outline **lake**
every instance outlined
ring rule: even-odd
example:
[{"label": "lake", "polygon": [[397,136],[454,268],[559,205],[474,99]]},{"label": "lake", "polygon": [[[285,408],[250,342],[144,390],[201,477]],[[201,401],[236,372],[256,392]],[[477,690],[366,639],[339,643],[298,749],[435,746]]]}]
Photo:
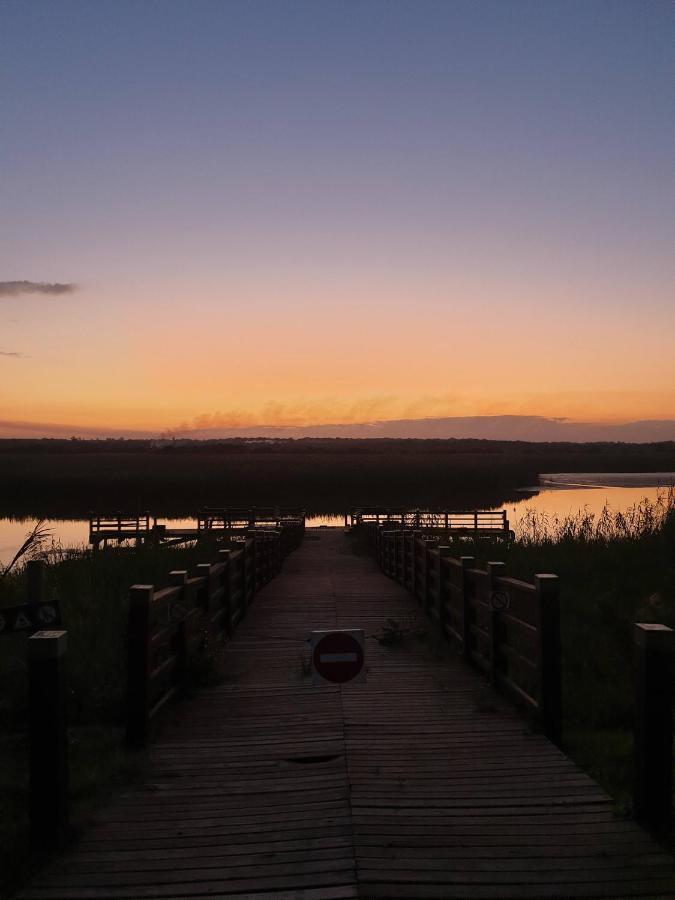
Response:
[{"label": "lake", "polygon": [[[675,472],[653,473],[548,473],[539,475],[539,485],[522,488],[522,499],[495,507],[506,510],[512,527],[518,535],[519,524],[526,512],[531,511],[561,518],[585,510],[597,515],[607,503],[615,510],[622,512],[645,499],[655,501],[660,493],[675,485]],[[8,564],[36,521],[31,519],[0,518],[0,564]],[[64,548],[81,547],[88,545],[88,519],[54,519],[46,521],[53,540]],[[343,526],[343,513],[310,517],[307,521],[308,526],[326,525],[330,527]],[[170,528],[194,523],[193,519],[161,519]]]}]

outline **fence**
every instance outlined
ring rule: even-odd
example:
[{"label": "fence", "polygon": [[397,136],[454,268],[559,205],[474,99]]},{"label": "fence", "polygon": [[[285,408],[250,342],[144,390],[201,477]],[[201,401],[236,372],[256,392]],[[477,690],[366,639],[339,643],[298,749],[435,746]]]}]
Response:
[{"label": "fence", "polygon": [[197,526],[199,532],[207,532],[213,530],[239,531],[249,529],[267,528],[278,529],[292,527],[304,527],[305,519],[305,510],[301,507],[207,507],[198,513]]},{"label": "fence", "polygon": [[345,516],[345,527],[357,527],[361,526],[410,529],[444,534],[447,538],[460,537],[488,537],[492,539],[511,540],[513,536],[505,510],[440,511],[402,508],[372,507],[352,508]]},{"label": "fence", "polygon": [[534,584],[508,577],[503,563],[489,563],[486,570],[477,568],[474,557],[452,557],[448,546],[439,546],[438,537],[410,531],[388,531],[380,528],[376,533],[376,553],[378,562],[383,571],[411,591],[445,638],[457,641],[466,660],[481,669],[495,686],[517,703],[535,714],[547,736],[559,745],[561,738],[561,702],[560,624],[557,575],[535,575]]},{"label": "fence", "polygon": [[217,562],[198,564],[192,572],[177,570],[169,574],[170,585],[159,589],[152,585],[135,585],[131,588],[128,627],[127,742],[130,747],[143,747],[149,740],[152,724],[162,709],[186,683],[190,659],[202,641],[205,628],[216,628],[229,636],[243,618],[253,595],[279,571],[283,557],[299,544],[303,531],[298,527],[280,531],[262,530],[248,532],[245,538],[220,551]]}]

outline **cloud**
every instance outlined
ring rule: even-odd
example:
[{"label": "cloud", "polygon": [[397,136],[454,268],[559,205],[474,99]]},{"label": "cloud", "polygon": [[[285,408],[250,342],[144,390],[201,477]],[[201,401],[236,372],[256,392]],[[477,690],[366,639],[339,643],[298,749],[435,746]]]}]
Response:
[{"label": "cloud", "polygon": [[16,351],[9,351],[0,349],[0,357],[6,357],[21,358],[25,355]]},{"label": "cloud", "polygon": [[10,297],[34,293],[52,295],[59,295],[73,293],[78,289],[78,285],[73,283],[55,283],[37,282],[25,280],[18,281],[8,281],[0,282],[0,297]]}]

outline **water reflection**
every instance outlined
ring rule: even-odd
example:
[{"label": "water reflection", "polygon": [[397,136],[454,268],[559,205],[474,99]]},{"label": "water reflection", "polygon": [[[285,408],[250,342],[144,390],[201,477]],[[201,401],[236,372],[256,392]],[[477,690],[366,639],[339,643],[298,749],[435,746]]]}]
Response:
[{"label": "water reflection", "polygon": [[[521,521],[529,511],[545,514],[550,518],[572,516],[583,510],[598,516],[607,503],[614,510],[623,512],[646,499],[652,503],[669,487],[675,484],[675,472],[660,473],[554,473],[540,475],[540,486],[524,489],[522,500],[501,505],[494,508],[506,510],[512,528],[518,535]],[[12,558],[36,520],[17,520],[5,518],[0,520],[0,564],[7,564]],[[63,548],[88,546],[88,520],[48,520],[52,540]],[[311,527],[325,526],[340,527],[344,525],[344,512],[337,514],[323,514],[308,518],[307,525]],[[194,519],[165,519],[169,528],[194,525]]]}]

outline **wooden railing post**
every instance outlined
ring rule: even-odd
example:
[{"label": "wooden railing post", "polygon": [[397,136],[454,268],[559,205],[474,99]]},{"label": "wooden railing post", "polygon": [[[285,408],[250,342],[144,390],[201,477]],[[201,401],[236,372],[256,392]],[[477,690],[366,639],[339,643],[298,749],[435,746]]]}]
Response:
[{"label": "wooden railing post", "polygon": [[27,640],[29,676],[30,833],[33,846],[41,850],[53,850],[63,848],[67,837],[69,818],[67,700],[66,669],[67,631],[38,631]]},{"label": "wooden railing post", "polygon": [[448,597],[448,593],[444,576],[444,570],[443,559],[449,556],[451,551],[450,547],[446,545],[440,545],[437,547],[436,570],[437,596],[437,606],[438,626],[441,636],[446,637],[445,625],[447,613],[446,608],[446,602]]},{"label": "wooden railing post", "polygon": [[500,616],[499,609],[493,604],[492,595],[495,589],[495,579],[505,574],[506,567],[504,562],[489,561],[487,565],[487,599],[489,606],[490,640],[490,683],[496,686],[498,678],[498,667],[500,650],[499,646],[500,634]]},{"label": "wooden railing post", "polygon": [[232,634],[231,597],[231,582],[232,578],[231,571],[231,549],[221,549],[219,552],[219,559],[225,566],[222,578],[222,585],[224,592],[222,601],[225,612],[225,631],[228,636]]},{"label": "wooden railing post", "polygon": [[463,657],[468,660],[470,658],[471,644],[471,609],[468,570],[474,567],[475,563],[475,558],[471,556],[460,556],[461,570],[461,589],[463,641],[462,652]]},{"label": "wooden railing post", "polygon": [[635,623],[634,634],[637,650],[637,662],[636,669],[634,812],[637,819],[656,832],[665,832],[670,826],[672,814],[673,718],[673,661],[675,654],[675,631],[663,625]]},{"label": "wooden railing post", "polygon": [[246,604],[249,604],[255,592],[257,579],[256,542],[256,533],[254,528],[250,528],[246,533],[244,548],[245,569],[244,570],[244,589]]},{"label": "wooden railing post", "polygon": [[425,541],[424,545],[423,560],[423,574],[422,597],[422,605],[424,610],[427,611],[430,605],[430,589],[431,583],[430,572],[434,566],[433,551],[430,543]]},{"label": "wooden railing post", "polygon": [[175,643],[175,651],[177,659],[175,673],[175,682],[180,685],[187,683],[189,667],[188,652],[188,640],[186,616],[188,612],[185,588],[188,577],[188,570],[172,570],[169,574],[169,582],[171,586],[180,587],[181,591],[179,605],[183,607],[183,615],[175,619],[176,630]]},{"label": "wooden railing post", "polygon": [[405,557],[404,532],[401,530],[395,533],[395,577],[398,583],[404,583],[405,575]]},{"label": "wooden railing post", "polygon": [[536,593],[536,609],[538,640],[539,707],[541,721],[544,732],[555,744],[560,745],[562,733],[562,698],[559,584],[558,576],[551,574],[537,574],[534,578]]},{"label": "wooden railing post", "polygon": [[385,547],[385,571],[388,577],[393,578],[395,575],[395,532],[391,530],[387,530],[383,535]]},{"label": "wooden railing post", "polygon": [[127,724],[126,735],[127,743],[130,747],[141,748],[146,745],[149,734],[149,680],[151,663],[150,650],[150,611],[154,593],[154,585],[135,585],[130,588],[129,605],[128,638],[127,695]]},{"label": "wooden railing post", "polygon": [[417,594],[418,578],[417,570],[418,568],[417,563],[420,551],[419,548],[419,532],[413,530],[412,551],[412,591],[413,597],[417,602],[418,598]]},{"label": "wooden railing post", "polygon": [[201,563],[196,565],[195,570],[195,576],[204,579],[204,587],[200,589],[200,593],[202,600],[202,606],[207,612],[211,611],[212,590],[211,579],[211,563]]}]

